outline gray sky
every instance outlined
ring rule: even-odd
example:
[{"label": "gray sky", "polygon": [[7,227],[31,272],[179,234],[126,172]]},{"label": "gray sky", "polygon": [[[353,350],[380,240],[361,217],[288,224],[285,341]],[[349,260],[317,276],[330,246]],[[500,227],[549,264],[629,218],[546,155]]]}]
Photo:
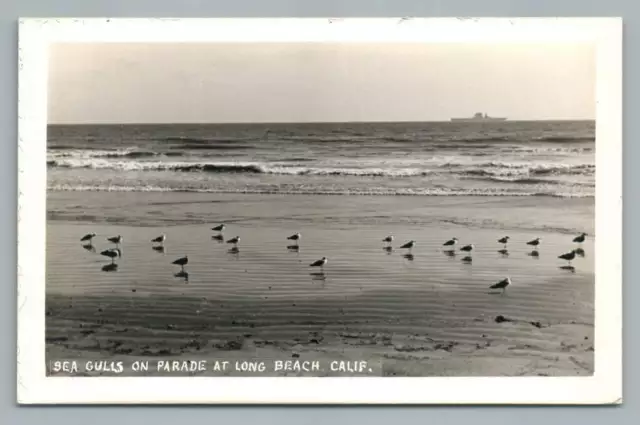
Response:
[{"label": "gray sky", "polygon": [[222,44],[92,44],[57,44],[51,47],[48,109],[50,123],[306,122],[321,121],[422,121],[443,120],[482,111],[492,116],[505,116],[511,119],[595,119],[595,46],[588,44],[340,44],[334,43]]}]

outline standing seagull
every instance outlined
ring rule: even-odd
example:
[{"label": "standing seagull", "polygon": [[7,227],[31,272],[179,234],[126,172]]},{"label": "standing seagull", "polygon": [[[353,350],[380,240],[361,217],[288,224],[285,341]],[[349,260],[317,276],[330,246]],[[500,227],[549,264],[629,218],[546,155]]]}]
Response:
[{"label": "standing seagull", "polygon": [[123,238],[121,235],[117,235],[119,236],[109,238],[107,239],[108,241],[113,243],[117,245],[116,246],[120,245],[122,242]]},{"label": "standing seagull", "polygon": [[296,242],[297,245],[299,241],[301,238],[301,234],[299,233],[295,233],[297,234],[292,235],[287,238],[287,240],[291,240]]},{"label": "standing seagull", "polygon": [[223,232],[223,231],[225,228],[226,227],[225,224],[221,224],[217,226],[212,228],[212,230],[219,232]]},{"label": "standing seagull", "polygon": [[537,247],[539,246],[541,242],[541,238],[537,238],[531,241],[527,242],[527,246],[528,245],[532,246]]},{"label": "standing seagull", "polygon": [[92,239],[97,235],[94,233],[91,233],[87,234],[80,239],[80,241],[84,242],[85,241],[89,241],[89,244],[92,244]]},{"label": "standing seagull", "polygon": [[506,236],[498,240],[498,243],[503,244],[506,250],[507,244],[510,238],[509,236]]},{"label": "standing seagull", "polygon": [[510,277],[508,277],[490,286],[490,289],[502,289],[502,294],[504,294],[506,289],[511,283]]},{"label": "standing seagull", "polygon": [[326,257],[322,257],[322,259],[316,261],[310,264],[309,267],[321,267],[323,270],[324,266],[325,265],[326,265],[328,261]]},{"label": "standing seagull", "polygon": [[388,244],[391,244],[393,242],[394,238],[394,236],[392,235],[388,235],[390,236],[385,237],[382,241]]},{"label": "standing seagull", "polygon": [[235,237],[227,241],[228,244],[233,244],[237,246],[237,245],[240,241],[240,237],[238,236]]},{"label": "standing seagull", "polygon": [[172,264],[181,266],[182,271],[184,271],[184,267],[187,263],[188,265],[188,257],[186,256],[173,261]]},{"label": "standing seagull", "polygon": [[412,240],[399,247],[402,249],[409,249],[410,252],[412,249],[416,244],[414,240]]},{"label": "standing seagull", "polygon": [[164,234],[162,234],[162,235],[155,238],[151,240],[152,243],[156,243],[163,244],[166,239],[166,235]]},{"label": "standing seagull", "polygon": [[443,246],[453,247],[456,243],[457,245],[458,239],[455,237],[454,237],[443,244]]},{"label": "standing seagull", "polygon": [[576,250],[573,250],[569,252],[558,256],[558,258],[569,261],[568,262],[570,266],[571,265],[571,261],[575,258],[576,254]]},{"label": "standing seagull", "polygon": [[587,234],[585,233],[581,233],[581,235],[574,238],[573,241],[575,243],[582,243],[585,241]]},{"label": "standing seagull", "polygon": [[465,246],[461,248],[460,249],[460,250],[466,252],[470,252],[474,249],[474,245],[472,244],[470,244]]},{"label": "standing seagull", "polygon": [[110,249],[102,251],[100,254],[104,256],[110,257],[112,261],[112,265],[115,261],[115,258],[121,256],[120,254],[120,250],[116,248],[117,249]]}]

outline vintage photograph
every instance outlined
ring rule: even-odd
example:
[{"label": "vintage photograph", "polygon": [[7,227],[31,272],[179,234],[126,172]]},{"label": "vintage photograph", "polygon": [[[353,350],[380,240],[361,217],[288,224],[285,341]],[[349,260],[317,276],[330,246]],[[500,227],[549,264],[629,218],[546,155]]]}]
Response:
[{"label": "vintage photograph", "polygon": [[[294,43],[55,43],[49,49],[47,130],[46,341],[47,375],[65,376],[77,359],[79,376],[146,375],[291,376],[461,377],[528,376],[591,376],[594,372],[594,304],[596,53],[594,43]],[[133,362],[144,370],[122,370],[122,362]],[[197,360],[217,365],[198,369]]]}]

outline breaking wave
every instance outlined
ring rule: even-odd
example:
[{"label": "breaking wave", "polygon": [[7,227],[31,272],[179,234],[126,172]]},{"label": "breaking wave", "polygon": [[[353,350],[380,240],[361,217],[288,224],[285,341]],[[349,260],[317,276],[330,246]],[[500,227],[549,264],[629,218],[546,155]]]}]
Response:
[{"label": "breaking wave", "polygon": [[454,174],[467,177],[500,176],[504,177],[515,176],[575,175],[593,175],[595,171],[595,164],[529,163],[512,163],[495,161],[482,163],[458,163],[424,164],[430,168],[414,167],[360,167],[302,166],[290,163],[308,161],[293,160],[269,163],[255,162],[187,162],[139,161],[112,161],[110,157],[79,158],[70,159],[62,158],[52,159],[47,162],[48,167],[70,168],[105,169],[124,171],[152,171],[263,174],[298,175],[354,176],[389,177],[394,178],[427,176],[435,174]]},{"label": "breaking wave", "polygon": [[59,184],[55,185],[49,185],[48,190],[55,191],[139,192],[181,192],[204,193],[253,194],[318,195],[383,196],[485,196],[489,197],[510,196],[528,197],[535,196],[540,196],[570,198],[592,198],[594,195],[577,192],[560,192],[551,190],[545,191],[529,192],[514,190],[494,189],[490,188],[466,189],[426,188],[373,188],[369,189],[361,188],[317,188],[294,186],[276,187],[278,186],[246,188],[211,188],[189,187],[170,187],[149,185],[145,186],[109,185],[80,185]]}]

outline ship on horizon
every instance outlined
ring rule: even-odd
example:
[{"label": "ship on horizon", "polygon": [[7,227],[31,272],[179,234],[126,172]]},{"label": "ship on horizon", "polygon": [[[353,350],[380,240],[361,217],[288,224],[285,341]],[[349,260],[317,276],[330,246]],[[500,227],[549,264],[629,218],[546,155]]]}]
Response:
[{"label": "ship on horizon", "polygon": [[491,117],[486,114],[481,112],[476,112],[473,117],[465,118],[451,118],[451,122],[486,122],[505,121],[508,119],[504,117]]}]

